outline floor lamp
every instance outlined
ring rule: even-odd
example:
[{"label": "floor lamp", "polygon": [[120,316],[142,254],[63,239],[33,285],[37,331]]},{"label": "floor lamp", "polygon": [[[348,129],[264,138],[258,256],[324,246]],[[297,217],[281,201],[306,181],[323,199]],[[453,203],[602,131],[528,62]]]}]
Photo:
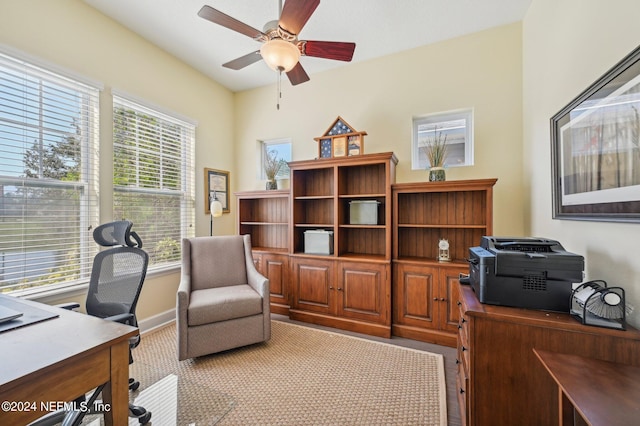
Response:
[{"label": "floor lamp", "polygon": [[223,213],[223,209],[222,204],[218,199],[215,190],[213,194],[210,198],[210,235],[213,236],[213,218],[221,217]]}]

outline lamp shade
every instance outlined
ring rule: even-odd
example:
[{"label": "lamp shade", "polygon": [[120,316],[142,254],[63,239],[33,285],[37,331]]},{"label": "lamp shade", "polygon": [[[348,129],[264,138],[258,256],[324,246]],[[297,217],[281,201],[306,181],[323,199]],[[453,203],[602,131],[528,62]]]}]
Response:
[{"label": "lamp shade", "polygon": [[223,207],[221,202],[216,198],[215,198],[211,201],[210,208],[210,212],[212,217],[221,217],[223,213]]},{"label": "lamp shade", "polygon": [[264,43],[260,50],[261,56],[269,67],[274,70],[281,70],[288,73],[298,62],[300,55],[299,49],[293,44],[281,39],[273,39],[265,43]]}]

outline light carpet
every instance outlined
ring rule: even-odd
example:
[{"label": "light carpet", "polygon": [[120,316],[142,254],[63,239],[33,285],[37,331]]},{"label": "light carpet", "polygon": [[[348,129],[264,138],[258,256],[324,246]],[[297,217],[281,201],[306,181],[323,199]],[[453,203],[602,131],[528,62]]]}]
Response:
[{"label": "light carpet", "polygon": [[[149,366],[165,375],[176,374],[185,388],[179,398],[179,405],[187,404],[201,411],[211,411],[206,421],[196,424],[246,425],[446,425],[446,391],[443,356],[439,355],[278,321],[272,321],[272,338],[267,342],[181,362],[177,361],[175,324],[144,335],[140,345],[134,352],[134,365]],[[176,424],[187,426],[192,420],[179,416]],[[166,422],[154,415],[151,422],[156,426]],[[146,373],[140,380],[156,381]]]}]

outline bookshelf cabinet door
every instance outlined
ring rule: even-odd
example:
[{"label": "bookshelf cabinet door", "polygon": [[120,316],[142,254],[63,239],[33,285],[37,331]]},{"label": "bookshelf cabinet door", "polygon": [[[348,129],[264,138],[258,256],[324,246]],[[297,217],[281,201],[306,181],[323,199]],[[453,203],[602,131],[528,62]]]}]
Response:
[{"label": "bookshelf cabinet door", "polygon": [[325,314],[334,314],[335,308],[335,302],[333,301],[335,286],[334,262],[329,260],[322,260],[302,258],[292,259],[292,277],[294,292],[292,306],[295,309]]},{"label": "bookshelf cabinet door", "polygon": [[434,311],[438,303],[437,285],[438,273],[437,268],[408,264],[395,264],[394,297],[394,324],[425,328],[437,328],[437,324],[434,324],[434,318],[436,314]]},{"label": "bookshelf cabinet door", "polygon": [[339,269],[338,286],[336,294],[338,299],[338,313],[341,317],[361,320],[383,324],[389,323],[390,290],[389,265],[385,264],[350,262],[339,262],[338,271]]},{"label": "bookshelf cabinet door", "polygon": [[269,279],[270,291],[270,302],[272,307],[272,311],[276,313],[288,314],[288,308],[290,303],[289,298],[288,284],[289,278],[289,260],[288,255],[266,253],[262,255],[261,264],[262,273]]},{"label": "bookshelf cabinet door", "polygon": [[439,281],[440,289],[439,293],[444,300],[439,303],[439,320],[442,330],[453,333],[457,333],[460,320],[460,312],[458,304],[459,298],[459,277],[460,273],[468,273],[470,269],[461,266],[441,267],[439,274]]}]

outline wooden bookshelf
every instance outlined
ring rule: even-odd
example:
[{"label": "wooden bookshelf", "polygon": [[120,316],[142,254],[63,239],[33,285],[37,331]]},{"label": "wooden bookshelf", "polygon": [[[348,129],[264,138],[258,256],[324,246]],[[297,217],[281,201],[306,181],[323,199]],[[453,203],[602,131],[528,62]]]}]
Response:
[{"label": "wooden bookshelf", "polygon": [[[455,302],[457,298],[457,281],[460,273],[468,273],[467,257],[469,248],[480,244],[481,236],[493,234],[493,188],[497,179],[402,183],[393,185],[393,297],[394,303],[393,334],[404,337],[455,347],[459,313]],[[449,240],[451,262],[438,262],[438,243],[441,238]]]},{"label": "wooden bookshelf", "polygon": [[[384,153],[290,162],[292,191],[291,196],[290,252],[292,295],[291,318],[386,337],[390,336],[390,305],[391,217],[392,209],[391,186],[395,180],[395,167],[398,161],[392,152]],[[305,231],[319,229],[333,231],[333,253],[327,256],[304,253]],[[377,204],[377,224],[350,223],[350,203],[355,201],[371,201]]]},{"label": "wooden bookshelf", "polygon": [[270,280],[270,302],[272,312],[281,314],[288,315],[290,302],[288,289],[289,273],[289,190],[271,190],[269,191],[249,191],[236,193],[238,217],[238,233],[242,235],[247,234],[251,236],[253,260],[258,270]]}]

